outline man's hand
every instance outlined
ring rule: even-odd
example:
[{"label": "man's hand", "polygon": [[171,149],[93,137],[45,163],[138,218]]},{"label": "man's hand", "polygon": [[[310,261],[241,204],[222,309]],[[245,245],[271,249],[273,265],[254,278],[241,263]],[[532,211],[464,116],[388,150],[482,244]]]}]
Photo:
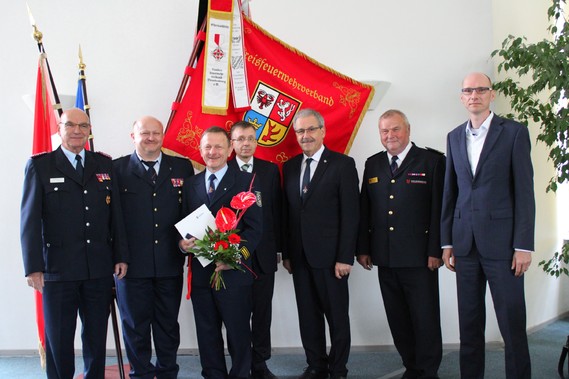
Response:
[{"label": "man's hand", "polygon": [[44,276],[43,272],[36,272],[29,274],[27,277],[27,281],[28,285],[41,293],[43,293],[44,281]]},{"label": "man's hand", "polygon": [[360,265],[365,269],[367,270],[371,270],[373,268],[373,264],[371,258],[371,256],[367,255],[357,255],[357,260]]},{"label": "man's hand", "polygon": [[516,277],[520,277],[528,270],[531,264],[532,257],[530,252],[520,251],[516,250],[513,257],[511,269],[513,270]]},{"label": "man's hand", "polygon": [[126,273],[127,273],[128,265],[127,263],[121,263],[123,262],[115,264],[114,269],[114,273],[117,279],[121,279],[125,277]]},{"label": "man's hand", "polygon": [[233,268],[227,264],[221,262],[217,262],[216,260],[215,265],[216,265],[215,272],[218,272],[226,270],[230,270]]},{"label": "man's hand", "polygon": [[288,271],[289,274],[292,274],[292,267],[291,263],[289,259],[283,259],[282,263],[284,268]]},{"label": "man's hand", "polygon": [[341,279],[345,276],[349,276],[352,266],[348,264],[337,262],[336,261],[335,268],[335,274],[336,278]]},{"label": "man's hand", "polygon": [[183,251],[187,253],[188,253],[190,249],[194,247],[195,245],[196,238],[194,237],[189,238],[191,239],[183,239],[179,241],[179,248]]},{"label": "man's hand", "polygon": [[442,258],[446,267],[450,270],[454,272],[455,272],[453,249],[454,248],[447,248],[443,249],[443,256]]},{"label": "man's hand", "polygon": [[436,270],[443,265],[443,260],[439,258],[432,257],[428,257],[428,267],[431,271],[435,271]]}]

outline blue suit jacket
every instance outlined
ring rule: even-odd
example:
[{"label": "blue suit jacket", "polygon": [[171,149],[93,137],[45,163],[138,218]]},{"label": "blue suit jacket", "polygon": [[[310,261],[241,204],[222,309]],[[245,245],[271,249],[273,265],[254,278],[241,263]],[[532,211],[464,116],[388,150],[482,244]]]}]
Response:
[{"label": "blue suit jacket", "polygon": [[[238,193],[249,190],[253,175],[236,169],[230,166],[214,193],[213,199],[209,203],[205,185],[205,171],[189,178],[183,188],[183,216],[187,215],[206,203],[214,217],[221,207],[230,207],[231,199]],[[237,228],[242,239],[240,246],[246,247],[249,252],[253,254],[262,236],[262,209],[258,204],[254,204],[246,211]],[[210,287],[209,281],[215,267],[213,263],[203,267],[195,257],[192,260],[192,287]],[[223,273],[224,280],[228,288],[243,285],[251,285],[253,280],[252,275],[246,268],[244,272],[237,270],[228,270]],[[251,269],[252,257],[251,255],[246,259],[241,260]],[[254,193],[261,190],[259,184],[256,180],[252,189]]]},{"label": "blue suit jacket", "polygon": [[61,281],[95,279],[113,275],[115,263],[128,262],[128,254],[116,181],[110,158],[100,154],[86,151],[83,180],[81,180],[60,147],[52,152],[31,158],[26,167],[21,208],[21,243],[26,275],[35,272],[44,272],[45,280]]},{"label": "blue suit jacket", "polygon": [[534,251],[535,205],[533,183],[533,171],[530,154],[531,147],[528,129],[522,124],[494,115],[482,150],[476,172],[473,177],[467,154],[465,123],[456,128],[447,135],[447,159],[441,223],[441,245],[453,245],[455,256],[464,256],[469,253],[474,241],[482,256],[491,259],[511,259],[515,248]]},{"label": "blue suit jacket", "polygon": [[130,255],[130,261],[127,278],[145,278],[174,276],[182,274],[185,255],[178,249],[179,234],[173,225],[182,218],[182,190],[187,178],[194,174],[193,168],[189,160],[170,156],[163,153],[156,184],[153,185],[137,155],[133,154],[115,160],[113,164],[116,172]]},{"label": "blue suit jacket", "polygon": [[297,155],[283,165],[283,191],[284,203],[283,208],[285,232],[283,239],[283,258],[291,260],[292,265],[303,260],[303,251],[309,266],[313,268],[333,268],[336,262],[353,264],[357,241],[359,218],[359,192],[357,172],[353,158],[325,148],[311,181],[304,202],[301,201],[300,190],[300,174],[303,155]]}]

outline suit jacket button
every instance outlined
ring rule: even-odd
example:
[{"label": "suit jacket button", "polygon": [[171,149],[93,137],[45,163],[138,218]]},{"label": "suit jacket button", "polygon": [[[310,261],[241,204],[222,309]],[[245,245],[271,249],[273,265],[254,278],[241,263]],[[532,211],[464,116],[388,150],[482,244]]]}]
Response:
[{"label": "suit jacket button", "polygon": [[391,231],[394,231],[394,227],[389,227],[390,232]]}]

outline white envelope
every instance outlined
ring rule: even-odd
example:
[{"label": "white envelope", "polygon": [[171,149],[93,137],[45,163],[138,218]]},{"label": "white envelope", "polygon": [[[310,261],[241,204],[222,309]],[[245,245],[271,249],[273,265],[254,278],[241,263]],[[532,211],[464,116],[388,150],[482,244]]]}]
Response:
[{"label": "white envelope", "polygon": [[[204,204],[198,208],[176,224],[175,226],[182,237],[188,239],[186,238],[194,237],[201,240],[205,236],[208,225],[213,230],[217,230],[214,217],[211,212],[205,204]],[[197,258],[204,267],[211,263],[212,261],[202,257]]]}]

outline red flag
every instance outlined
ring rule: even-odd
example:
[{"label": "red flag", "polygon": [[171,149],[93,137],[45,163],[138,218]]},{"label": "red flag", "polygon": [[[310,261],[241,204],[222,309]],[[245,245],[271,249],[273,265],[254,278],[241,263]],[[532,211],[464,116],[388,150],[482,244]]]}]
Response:
[{"label": "red flag", "polygon": [[[46,67],[46,56],[43,52],[39,58],[37,76],[34,119],[34,132],[33,139],[32,154],[37,154],[52,151],[52,137],[57,131],[57,119],[53,107],[51,89],[48,71]],[[39,350],[42,366],[45,367],[45,330],[42,295],[39,291],[34,291],[35,295],[36,313],[36,321],[38,330],[39,344]]]},{"label": "red flag", "polygon": [[201,110],[203,75],[203,53],[200,58],[187,90],[180,104],[164,139],[164,148],[187,157],[200,164],[204,164],[199,152],[199,143],[204,130],[213,125],[221,126],[229,130],[234,122],[243,119],[255,125],[257,132],[258,147],[256,151],[257,156],[280,165],[300,152],[291,124],[294,115],[302,108],[310,108],[319,111],[325,119],[327,132],[325,142],[326,146],[333,150],[348,153],[373,94],[373,87],[356,81],[321,64],[279,40],[248,19],[244,18],[244,41],[246,53],[247,82],[251,95],[250,104],[252,109],[244,113],[237,113],[230,102],[227,116],[203,114]]},{"label": "red flag", "polygon": [[34,132],[33,139],[32,154],[35,154],[52,151],[52,136],[57,133],[57,121],[53,106],[50,82],[49,81],[49,75],[45,65],[46,59],[45,53],[41,53],[39,58],[38,67],[36,87],[35,109],[34,118]]}]

